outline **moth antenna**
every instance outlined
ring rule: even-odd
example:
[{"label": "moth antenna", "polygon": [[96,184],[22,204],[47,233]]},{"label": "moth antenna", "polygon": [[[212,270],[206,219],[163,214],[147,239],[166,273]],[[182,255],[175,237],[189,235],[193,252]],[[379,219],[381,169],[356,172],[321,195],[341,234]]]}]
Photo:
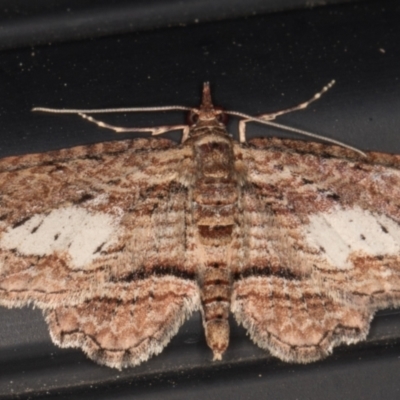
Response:
[{"label": "moth antenna", "polygon": [[[99,109],[61,109],[41,107],[36,107],[32,108],[32,112],[43,112],[61,114],[77,114],[84,118],[96,123],[100,126],[109,128],[119,132],[127,132],[128,130],[122,128],[110,126],[100,121],[92,119],[85,114],[143,112],[154,112],[178,110],[183,111],[190,111],[194,108],[178,105],[170,106],[144,107],[113,108]],[[256,122],[309,137],[335,144],[353,151],[365,157],[368,157],[364,152],[352,146],[346,144],[340,141],[310,132],[266,120],[260,117],[254,117],[241,112],[231,111],[224,111],[225,114],[236,116],[251,121]],[[292,108],[270,115],[271,120],[281,114],[305,108],[312,102],[320,98],[322,94],[330,89],[336,81],[332,80],[310,99],[310,100]],[[213,108],[209,82],[205,82],[203,86],[203,95],[201,108]],[[245,142],[245,136],[243,128],[239,128],[241,142]],[[147,128],[148,131],[153,128]],[[161,133],[152,133],[156,135]]]},{"label": "moth antenna", "polygon": [[165,111],[178,110],[189,111],[193,108],[177,105],[170,106],[144,107],[115,108],[97,109],[61,109],[41,107],[35,107],[30,111],[37,112],[42,112],[62,114],[89,114],[108,113],[141,112],[154,112]]},{"label": "moth antenna", "polygon": [[335,144],[353,151],[363,156],[363,157],[367,157],[366,153],[362,152],[361,150],[357,148],[340,141],[327,137],[303,130],[285,125],[265,120],[261,118],[254,117],[240,112],[232,111],[223,111],[227,114],[250,120],[251,121],[271,126],[280,129],[288,131],[309,137],[325,141],[330,143]]}]

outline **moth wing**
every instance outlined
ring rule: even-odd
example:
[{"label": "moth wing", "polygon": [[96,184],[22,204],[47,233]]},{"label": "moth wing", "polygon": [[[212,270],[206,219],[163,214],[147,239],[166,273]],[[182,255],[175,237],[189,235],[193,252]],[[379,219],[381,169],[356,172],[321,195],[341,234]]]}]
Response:
[{"label": "moth wing", "polygon": [[107,287],[118,282],[123,296],[126,281],[141,279],[151,274],[155,266],[161,267],[165,273],[181,273],[190,278],[192,273],[184,265],[184,236],[186,188],[178,180],[183,161],[185,151],[167,140],[138,139],[128,141],[103,143],[34,155],[11,157],[0,160],[0,304],[10,307],[32,303],[42,308],[51,308],[67,305],[75,305],[97,296],[107,295]]},{"label": "moth wing", "polygon": [[[100,364],[119,369],[136,365],[161,352],[189,315],[198,308],[199,301],[199,292],[196,283],[175,277],[153,277],[128,285],[125,291],[126,295],[122,300],[117,295],[110,297],[96,297],[74,306],[68,306],[45,310],[45,315],[53,341],[61,347],[80,347],[92,359]],[[117,285],[114,290],[120,290]]]},{"label": "moth wing", "polygon": [[81,347],[88,356],[102,364],[119,368],[138,364],[161,351],[189,315],[200,307],[199,290],[195,281],[195,270],[187,266],[185,255],[185,228],[187,189],[180,179],[189,168],[185,151],[166,140],[139,139],[131,141],[107,143],[42,154],[8,158],[0,161],[0,304],[10,307],[32,303],[43,309],[54,342],[62,347]]},{"label": "moth wing", "polygon": [[314,143],[274,139],[260,139],[250,142],[251,148],[236,147],[240,162],[247,166],[247,180],[243,187],[241,200],[243,212],[242,222],[244,239],[243,262],[235,273],[232,303],[232,310],[239,322],[245,326],[256,343],[286,361],[310,362],[329,354],[332,348],[341,343],[351,343],[364,339],[369,329],[370,320],[377,309],[400,305],[400,203],[400,157],[370,152],[365,160],[346,149]]},{"label": "moth wing", "polygon": [[308,363],[325,357],[330,354],[334,346],[343,343],[351,344],[364,339],[368,332],[372,313],[368,310],[361,309],[351,304],[334,299],[313,285],[312,281],[304,280],[288,281],[284,278],[276,276],[252,276],[235,281],[233,288],[232,310],[237,321],[247,329],[251,338],[258,346],[271,352],[271,354],[287,362]]}]

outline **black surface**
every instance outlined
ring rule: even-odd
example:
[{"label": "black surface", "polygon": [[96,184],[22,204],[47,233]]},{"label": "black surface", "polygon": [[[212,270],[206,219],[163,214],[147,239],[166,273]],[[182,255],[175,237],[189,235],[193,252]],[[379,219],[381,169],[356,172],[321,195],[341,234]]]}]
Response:
[{"label": "black surface", "polygon": [[[337,81],[335,87],[309,109],[282,117],[280,122],[341,140],[365,150],[376,150],[399,153],[400,99],[399,8],[398,1],[375,1],[331,6],[157,30],[48,46],[2,51],[0,59],[0,155],[22,154],[116,139],[116,135],[72,116],[60,116],[29,113],[32,106],[91,108],[180,104],[198,106],[202,81],[211,81],[215,103],[227,108],[254,114],[286,108],[307,99],[333,78]],[[206,347],[199,317],[195,316],[184,326],[163,353],[141,366],[120,372],[95,365],[78,350],[61,350],[51,344],[45,324],[38,310],[8,310],[0,308],[0,394],[6,398],[17,393],[22,397],[101,398],[226,399],[230,398],[251,399],[339,399],[395,399],[399,397],[400,316],[397,312],[384,313],[375,320],[367,343],[336,349],[330,358],[308,366],[284,364],[257,348],[233,322],[232,343],[222,362],[211,362],[211,351]],[[110,121],[130,126],[181,122],[185,118],[180,112],[106,117]],[[250,125],[249,136],[290,135],[258,125]],[[233,118],[230,124],[232,132],[237,132]]]},{"label": "black surface", "polygon": [[27,1],[23,0],[2,0],[0,4],[2,12],[0,16],[0,49],[12,48],[87,38],[99,37],[114,34],[118,34],[147,29],[190,24],[196,24],[201,22],[254,15],[267,12],[307,7],[311,8],[322,4],[347,2],[351,0],[281,0],[192,0],[188,1],[176,0],[57,0],[50,1],[46,0]]}]

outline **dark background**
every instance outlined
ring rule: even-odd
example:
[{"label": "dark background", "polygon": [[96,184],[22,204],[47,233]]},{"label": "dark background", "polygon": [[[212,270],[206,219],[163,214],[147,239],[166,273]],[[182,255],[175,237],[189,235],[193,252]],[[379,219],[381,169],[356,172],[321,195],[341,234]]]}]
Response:
[{"label": "dark background", "polygon": [[[203,81],[211,81],[215,103],[227,109],[253,114],[284,109],[307,99],[334,78],[337,82],[331,90],[306,110],[283,116],[279,122],[341,140],[362,149],[400,153],[399,129],[400,123],[400,7],[398,1],[324,2],[325,6],[303,1],[196,1],[191,2],[173,1],[99,1],[95,2],[0,1],[0,156],[29,153],[129,137],[98,128],[74,116],[30,113],[33,106],[84,108],[172,105],[198,106]],[[233,320],[231,344],[222,362],[211,362],[212,356],[205,343],[200,318],[196,315],[184,325],[163,353],[138,367],[119,371],[96,365],[79,350],[58,348],[52,345],[40,311],[27,308],[12,310],[0,309],[0,397],[86,399],[161,398],[166,399],[398,399],[400,395],[400,314],[396,311],[382,312],[374,319],[368,341],[357,345],[340,347],[327,360],[304,366],[283,363],[253,345]],[[178,112],[106,116],[105,120],[127,126],[158,125],[183,122],[185,114]],[[249,137],[266,135],[293,136],[261,125],[251,124],[248,129]],[[233,134],[237,133],[237,121],[232,119],[229,126]],[[169,135],[178,141],[180,135]]]}]

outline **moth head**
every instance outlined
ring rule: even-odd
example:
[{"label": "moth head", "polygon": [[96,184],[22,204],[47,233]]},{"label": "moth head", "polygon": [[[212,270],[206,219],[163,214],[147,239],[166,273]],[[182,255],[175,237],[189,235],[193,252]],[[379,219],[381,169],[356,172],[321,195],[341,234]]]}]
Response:
[{"label": "moth head", "polygon": [[202,102],[199,109],[195,108],[190,110],[188,117],[188,121],[189,125],[193,127],[212,126],[225,126],[228,120],[227,116],[221,107],[215,107],[212,102],[210,89],[209,82],[205,82],[203,87]]}]

